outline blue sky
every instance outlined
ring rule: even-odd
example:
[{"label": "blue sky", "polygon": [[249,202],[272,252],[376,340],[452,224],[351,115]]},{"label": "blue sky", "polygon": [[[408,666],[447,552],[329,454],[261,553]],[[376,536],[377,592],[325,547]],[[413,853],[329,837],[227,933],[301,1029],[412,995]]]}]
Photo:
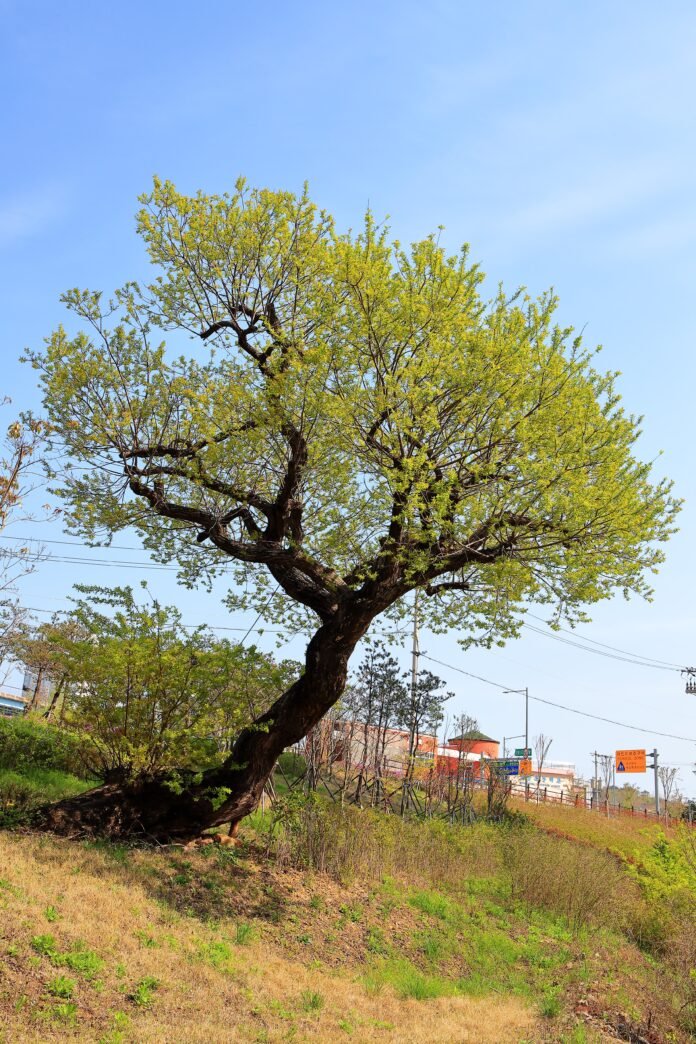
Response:
[{"label": "blue sky", "polygon": [[[603,365],[620,371],[625,405],[645,418],[641,453],[650,458],[663,451],[656,470],[671,476],[686,504],[651,604],[617,601],[597,607],[584,634],[605,643],[684,665],[696,661],[694,590],[696,586],[692,398],[696,389],[694,353],[696,103],[696,11],[691,3],[585,3],[355,2],[341,6],[311,2],[242,4],[212,0],[198,8],[178,1],[97,5],[0,0],[0,73],[3,162],[0,172],[1,348],[6,392],[18,407],[39,406],[33,373],[17,361],[24,346],[36,346],[64,316],[58,294],[71,285],[110,289],[147,272],[134,227],[136,200],[156,172],[186,190],[224,191],[242,173],[254,184],[296,189],[309,179],[313,196],[345,225],[357,225],[368,202],[378,216],[389,215],[395,236],[407,242],[444,225],[447,245],[469,241],[493,288],[498,281],[539,292],[553,284],[561,298],[561,319],[583,328],[588,342],[604,344]],[[531,633],[502,651],[462,653],[452,638],[423,637],[421,646],[433,656],[540,697],[627,722],[696,739],[696,704],[677,675],[594,656]],[[589,751],[657,745],[664,761],[681,766],[682,789],[694,792],[695,743],[655,738],[532,703],[531,730],[553,736],[551,755],[589,769]],[[452,711],[469,710],[488,733],[499,736],[520,732],[524,718],[518,698],[438,667],[457,695]],[[25,601],[41,609],[60,609],[73,582],[138,582],[139,569],[47,563],[24,586]],[[148,572],[152,589],[183,607],[189,621],[234,626],[216,596],[178,589],[170,572]],[[66,540],[59,527],[31,526],[31,534]],[[51,545],[54,552],[76,552],[104,560],[108,555]],[[146,560],[140,552],[112,553],[112,560]]]}]

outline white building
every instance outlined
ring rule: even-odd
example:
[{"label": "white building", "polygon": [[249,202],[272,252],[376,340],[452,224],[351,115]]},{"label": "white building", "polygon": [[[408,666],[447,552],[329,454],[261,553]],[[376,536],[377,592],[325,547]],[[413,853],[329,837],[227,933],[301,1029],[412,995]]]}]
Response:
[{"label": "white building", "polygon": [[513,792],[524,792],[527,786],[534,792],[538,791],[545,792],[547,799],[568,801],[574,793],[574,782],[576,778],[575,764],[569,762],[555,761],[543,762],[540,772],[537,764],[533,766],[532,774],[525,777],[512,777],[512,786]]}]

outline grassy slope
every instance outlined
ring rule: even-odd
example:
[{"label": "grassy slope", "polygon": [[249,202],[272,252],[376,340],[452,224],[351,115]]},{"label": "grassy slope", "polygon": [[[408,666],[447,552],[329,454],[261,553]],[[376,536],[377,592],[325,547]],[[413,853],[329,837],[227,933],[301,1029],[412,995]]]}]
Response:
[{"label": "grassy slope", "polygon": [[554,831],[631,859],[644,852],[663,834],[671,835],[673,830],[655,822],[637,817],[608,817],[601,813],[557,805],[513,802],[513,806],[530,818],[543,829]]},{"label": "grassy slope", "polygon": [[652,962],[619,936],[600,928],[572,933],[561,916],[519,905],[489,855],[496,836],[485,826],[467,835],[476,858],[463,857],[461,878],[434,888],[413,863],[400,882],[377,871],[362,873],[354,883],[340,885],[329,875],[284,868],[265,858],[250,825],[241,850],[218,849],[143,851],[0,833],[0,1021],[7,1041],[83,1040],[108,1042],[342,1040],[371,1041],[582,1042],[640,1038],[625,1035],[651,1023],[650,1041],[683,1040],[674,1024],[672,1004]]},{"label": "grassy slope", "polygon": [[[520,997],[451,997],[445,975],[419,973],[404,955],[434,926],[433,918],[387,893],[341,888],[327,879],[308,879],[294,871],[278,873],[253,857],[230,857],[226,851],[135,852],[6,834],[1,835],[0,1020],[7,1041],[83,1040],[124,1041],[249,1041],[280,1040],[487,1041],[535,1039],[536,1014]],[[398,947],[400,959],[381,957],[387,935]]]}]

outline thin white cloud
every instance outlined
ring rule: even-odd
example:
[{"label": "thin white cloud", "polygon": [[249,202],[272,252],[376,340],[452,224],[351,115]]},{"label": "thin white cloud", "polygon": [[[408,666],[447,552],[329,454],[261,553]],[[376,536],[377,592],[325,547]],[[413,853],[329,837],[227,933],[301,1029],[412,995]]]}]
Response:
[{"label": "thin white cloud", "polygon": [[691,249],[696,241],[696,215],[692,214],[674,216],[646,223],[614,238],[610,246],[612,253],[618,257],[635,259],[656,256],[663,258],[687,249]]},{"label": "thin white cloud", "polygon": [[568,182],[542,196],[500,217],[500,228],[508,235],[527,236],[531,235],[540,236],[564,231],[622,215],[648,198],[657,196],[671,188],[679,177],[668,164],[644,165],[641,171],[632,163],[593,173],[580,181]]},{"label": "thin white cloud", "polygon": [[23,193],[0,201],[0,250],[5,250],[22,240],[39,234],[56,221],[65,213],[67,205],[66,192],[59,186],[52,184],[42,186],[30,192]]}]

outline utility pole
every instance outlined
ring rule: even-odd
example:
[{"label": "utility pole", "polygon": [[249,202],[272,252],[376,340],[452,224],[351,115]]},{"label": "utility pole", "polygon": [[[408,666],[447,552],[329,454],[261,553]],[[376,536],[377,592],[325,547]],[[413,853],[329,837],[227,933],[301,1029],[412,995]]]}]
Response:
[{"label": "utility pole", "polygon": [[648,756],[653,758],[653,766],[648,766],[654,770],[654,784],[655,806],[656,816],[660,815],[659,781],[658,766],[658,752],[655,747],[652,752],[650,752]]},{"label": "utility pole", "polygon": [[[412,730],[416,712],[417,696],[418,663],[420,654],[419,645],[418,618],[418,588],[414,593],[412,643],[411,690],[411,721],[410,730]],[[415,745],[415,733],[410,731],[409,739],[408,764],[402,792],[401,807],[401,816],[405,813],[410,795],[410,788],[414,770],[414,761],[416,752]]]},{"label": "utility pole", "polygon": [[593,799],[593,804],[596,808],[598,805],[598,760],[600,756],[596,750],[593,752],[594,762],[594,772],[592,789]]},{"label": "utility pole", "polygon": [[418,588],[414,593],[413,627],[412,638],[412,655],[411,678],[411,694],[412,704],[415,709],[417,685],[418,669],[419,665],[418,662],[420,653],[419,646],[418,617]]}]

